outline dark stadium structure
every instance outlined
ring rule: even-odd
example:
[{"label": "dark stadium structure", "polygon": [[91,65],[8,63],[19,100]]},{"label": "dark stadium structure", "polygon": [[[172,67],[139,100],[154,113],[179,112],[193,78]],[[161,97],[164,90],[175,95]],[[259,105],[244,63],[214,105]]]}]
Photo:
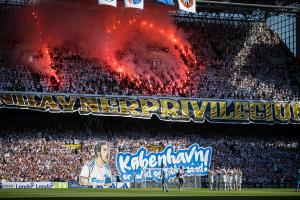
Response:
[{"label": "dark stadium structure", "polygon": [[[114,160],[119,152],[136,153],[140,147],[144,147],[150,152],[160,152],[169,145],[173,146],[176,150],[187,149],[194,143],[213,149],[211,164],[211,168],[239,168],[243,171],[242,188],[296,188],[298,173],[300,166],[300,126],[296,114],[292,112],[295,121],[289,121],[285,123],[212,123],[204,120],[200,123],[192,122],[163,121],[154,114],[149,120],[118,115],[108,116],[81,115],[76,112],[41,112],[41,105],[35,109],[11,109],[3,105],[10,100],[5,94],[9,93],[65,95],[70,99],[73,95],[110,96],[165,98],[204,99],[227,101],[271,102],[271,106],[278,102],[287,102],[298,105],[300,100],[300,5],[291,0],[262,1],[258,0],[244,1],[240,0],[228,1],[197,1],[197,13],[193,14],[180,11],[176,7],[167,7],[154,1],[145,1],[145,10],[126,10],[123,5],[123,1],[118,1],[121,5],[116,8],[110,8],[98,5],[96,0],[22,0],[0,0],[0,182],[63,182],[80,187],[79,182],[82,165],[93,159],[95,144],[104,140],[111,144],[111,159],[108,163],[117,182],[118,171]],[[186,187],[209,188],[208,176],[196,177],[186,177]],[[148,183],[148,187],[159,187],[158,183]],[[134,182],[130,187],[145,187]],[[48,101],[47,108],[52,108]],[[25,103],[30,104],[29,97]],[[106,109],[114,110],[113,106]]]}]

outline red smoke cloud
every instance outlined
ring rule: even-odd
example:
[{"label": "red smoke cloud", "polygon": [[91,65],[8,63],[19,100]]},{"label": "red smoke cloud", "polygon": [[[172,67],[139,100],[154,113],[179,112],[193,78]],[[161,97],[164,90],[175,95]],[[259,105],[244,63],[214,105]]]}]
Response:
[{"label": "red smoke cloud", "polygon": [[[32,14],[32,18],[26,18],[26,20],[32,20],[33,26],[24,27],[25,31],[22,39],[35,47],[32,48],[44,51],[49,45],[58,46],[65,41],[74,41],[86,55],[106,61],[111,68],[117,72],[133,77],[138,81],[142,78],[147,80],[152,83],[162,85],[167,81],[177,82],[183,84],[186,80],[188,75],[189,67],[187,63],[194,63],[195,61],[189,42],[187,41],[184,33],[173,24],[168,12],[171,7],[150,3],[145,5],[145,9],[143,11],[121,7],[115,8],[107,6],[99,6],[91,8],[60,8],[48,6],[45,4],[32,8],[28,8],[28,13]],[[44,54],[45,62],[51,62],[49,59],[49,54]],[[183,61],[182,57],[185,57],[187,61]],[[34,16],[32,13],[34,9]]]}]

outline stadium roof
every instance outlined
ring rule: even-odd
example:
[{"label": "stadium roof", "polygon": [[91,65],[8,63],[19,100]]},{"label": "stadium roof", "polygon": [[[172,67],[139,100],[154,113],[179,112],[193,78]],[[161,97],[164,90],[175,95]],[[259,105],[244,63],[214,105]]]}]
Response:
[{"label": "stadium roof", "polygon": [[[273,5],[281,5],[279,6],[289,5],[295,3],[295,0],[208,0],[214,2],[215,2],[240,3],[256,4]],[[1,0],[1,2],[14,3],[31,3],[40,2],[41,0]],[[83,2],[82,0],[59,0],[61,1],[70,2],[68,3],[75,2]],[[147,0],[147,2],[156,2],[156,0]],[[196,0],[198,2],[203,1],[205,0]],[[85,0],[84,2],[85,2],[89,0]],[[92,0],[95,2],[96,2],[96,0]],[[54,1],[56,0],[52,0],[50,1]],[[120,0],[118,1],[122,1],[124,0]],[[44,1],[46,0],[43,0]]]},{"label": "stadium roof", "polygon": [[[234,4],[238,4],[243,5],[241,4],[246,4],[250,5],[250,4],[258,6],[262,5],[281,6],[287,6],[291,5],[297,1],[291,0],[197,0],[195,1],[199,4],[228,4],[232,5]],[[96,4],[97,0],[46,0],[0,0],[0,4],[7,4],[24,5],[40,3],[42,2],[46,2],[50,4],[63,4],[61,3],[73,5],[78,4],[84,5],[92,4]],[[146,0],[146,3],[151,2],[157,2],[157,0]],[[124,0],[117,0],[121,2]]]},{"label": "stadium roof", "polygon": [[293,0],[211,0],[209,1],[216,2],[223,2],[238,3],[253,4],[270,5],[284,6],[293,4],[294,3],[296,2]]},{"label": "stadium roof", "polygon": [[[257,10],[268,12],[277,13],[277,14],[284,13],[300,13],[300,4],[296,5],[294,0],[196,0],[197,4],[197,12],[233,12],[251,14],[255,10],[257,13]],[[0,5],[19,5],[19,6],[40,4],[50,6],[58,6],[70,8],[83,8],[96,9],[100,6],[97,5],[97,0],[0,0]],[[157,3],[157,0],[146,0],[145,3]],[[123,0],[118,0],[120,4],[123,4]]]}]

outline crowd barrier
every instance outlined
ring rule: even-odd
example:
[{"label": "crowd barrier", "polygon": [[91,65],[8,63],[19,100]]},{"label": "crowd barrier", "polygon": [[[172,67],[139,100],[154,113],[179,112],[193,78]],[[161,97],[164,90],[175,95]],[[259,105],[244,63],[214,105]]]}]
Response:
[{"label": "crowd barrier", "polygon": [[75,188],[130,188],[130,183],[120,182],[113,183],[110,185],[87,186],[82,186],[77,183],[71,182],[73,183],[63,182],[0,182],[0,189],[14,189],[21,188],[26,189],[24,188],[32,189],[36,188],[55,189]]},{"label": "crowd barrier", "polygon": [[64,188],[68,188],[68,182],[1,182],[0,184],[0,188],[4,189],[27,188],[51,188],[55,189]]}]

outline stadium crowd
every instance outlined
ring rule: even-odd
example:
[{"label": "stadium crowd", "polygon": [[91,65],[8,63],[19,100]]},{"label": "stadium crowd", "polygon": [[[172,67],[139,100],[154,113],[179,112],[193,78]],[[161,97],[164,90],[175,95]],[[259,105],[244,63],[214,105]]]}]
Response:
[{"label": "stadium crowd", "polygon": [[[5,48],[1,46],[0,51],[0,91],[52,92],[90,94],[148,95],[153,96],[172,96],[214,98],[254,99],[273,100],[300,100],[300,72],[296,67],[291,56],[277,35],[272,32],[264,23],[248,23],[238,25],[226,24],[204,23],[191,24],[177,22],[177,26],[183,29],[187,35],[198,64],[189,63],[183,55],[182,58],[187,64],[189,71],[186,82],[180,84],[166,80],[159,84],[144,77],[139,80],[116,71],[104,61],[88,56],[79,45],[69,42],[49,46],[48,51],[37,51],[24,53],[15,45]],[[240,168],[243,172],[243,184],[252,186],[257,185],[263,186],[272,185],[295,181],[300,162],[299,141],[272,137],[267,138],[257,137],[210,134],[193,133],[175,129],[170,129],[166,132],[160,133],[165,124],[147,126],[143,124],[129,123],[125,120],[117,126],[105,126],[93,131],[87,131],[75,128],[78,126],[89,127],[91,124],[84,124],[80,121],[66,121],[67,127],[62,127],[63,122],[50,126],[45,122],[24,124],[0,123],[0,178],[4,181],[45,181],[54,180],[67,181],[78,180],[78,176],[82,167],[87,161],[92,159],[94,145],[103,140],[108,141],[112,146],[110,164],[116,175],[114,160],[117,152],[135,152],[139,147],[144,146],[150,151],[161,151],[169,144],[173,145],[175,149],[188,148],[192,143],[197,143],[201,146],[209,146],[213,148],[212,164],[214,168]],[[48,55],[51,59],[50,68],[46,64],[43,70],[34,64],[42,64],[38,60],[44,60]],[[207,183],[208,179],[204,176],[203,181]]]},{"label": "stadium crowd", "polygon": [[[114,70],[105,62],[87,55],[79,46],[71,42],[65,42],[57,46],[49,46],[48,53],[51,58],[51,69],[39,70],[37,71],[29,67],[34,60],[38,60],[46,57],[46,52],[40,52],[27,59],[23,56],[16,60],[16,48],[0,49],[0,91],[62,92],[67,93],[136,95],[167,96],[174,96],[216,98],[254,99],[275,100],[299,100],[300,75],[296,68],[292,58],[277,35],[272,32],[264,23],[250,23],[237,25],[206,23],[189,24],[185,23],[177,23],[189,36],[189,41],[196,58],[197,64],[187,63],[189,73],[186,80],[181,84],[166,80],[159,84],[147,79],[147,73],[138,80],[134,77],[128,76]],[[52,75],[47,70],[53,71]],[[183,56],[183,60],[188,59]]]},{"label": "stadium crowd", "polygon": [[[298,140],[288,139],[283,139],[279,137],[265,137],[234,135],[230,135],[225,136],[220,134],[194,133],[190,131],[181,130],[173,131],[177,128],[172,128],[166,129],[166,125],[163,123],[149,125],[145,122],[139,123],[125,120],[118,122],[118,126],[110,126],[110,123],[106,124],[102,124],[98,130],[83,130],[83,128],[91,126],[91,124],[76,120],[68,121],[60,120],[60,123],[55,126],[43,121],[37,124],[25,122],[23,123],[16,123],[14,127],[7,125],[1,129],[0,144],[0,172],[2,181],[47,181],[51,180],[68,181],[76,181],[83,165],[93,158],[94,145],[101,141],[106,141],[110,143],[111,151],[110,165],[112,169],[113,175],[117,174],[115,163],[115,157],[118,152],[136,152],[139,147],[144,146],[150,151],[161,151],[168,145],[172,145],[176,149],[183,148],[187,148],[192,144],[197,143],[204,147],[211,146],[213,151],[211,167],[215,169],[219,168],[240,168],[243,173],[243,178],[242,182],[244,186],[254,187],[263,186],[280,186],[280,184],[292,184],[296,181],[297,170],[300,165],[299,143]],[[208,183],[208,176],[202,178],[203,183]],[[78,129],[81,125],[82,129]]]}]

